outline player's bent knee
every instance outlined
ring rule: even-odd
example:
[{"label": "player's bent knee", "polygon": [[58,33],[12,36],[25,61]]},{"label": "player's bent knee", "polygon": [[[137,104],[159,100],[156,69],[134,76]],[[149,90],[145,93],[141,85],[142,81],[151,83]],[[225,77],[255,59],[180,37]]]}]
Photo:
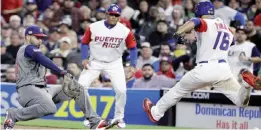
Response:
[{"label": "player's bent knee", "polygon": [[56,105],[53,103],[42,103],[44,104],[40,104],[41,108],[41,112],[43,112],[40,114],[47,115],[48,115],[56,113],[57,109]]}]

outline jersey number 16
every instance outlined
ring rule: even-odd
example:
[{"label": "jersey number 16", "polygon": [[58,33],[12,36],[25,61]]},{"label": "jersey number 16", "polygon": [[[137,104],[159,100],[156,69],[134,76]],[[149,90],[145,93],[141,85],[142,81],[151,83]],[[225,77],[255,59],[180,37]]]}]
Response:
[{"label": "jersey number 16", "polygon": [[230,37],[229,33],[219,31],[214,45],[213,49],[216,49],[219,43],[220,43],[219,49],[224,51],[228,50],[229,46],[229,38],[230,40],[229,35]]}]

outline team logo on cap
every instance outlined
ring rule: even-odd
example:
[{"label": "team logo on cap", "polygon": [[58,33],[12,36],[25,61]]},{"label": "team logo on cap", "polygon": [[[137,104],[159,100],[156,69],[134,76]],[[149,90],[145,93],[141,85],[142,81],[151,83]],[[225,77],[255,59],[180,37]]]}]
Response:
[{"label": "team logo on cap", "polygon": [[29,30],[28,34],[32,34],[34,32],[30,31]]},{"label": "team logo on cap", "polygon": [[212,10],[208,10],[208,14],[214,14],[214,11],[211,9]]},{"label": "team logo on cap", "polygon": [[115,6],[112,8],[112,11],[117,11],[118,8]]},{"label": "team logo on cap", "polygon": [[43,32],[43,30],[44,29],[40,28],[40,32]]}]

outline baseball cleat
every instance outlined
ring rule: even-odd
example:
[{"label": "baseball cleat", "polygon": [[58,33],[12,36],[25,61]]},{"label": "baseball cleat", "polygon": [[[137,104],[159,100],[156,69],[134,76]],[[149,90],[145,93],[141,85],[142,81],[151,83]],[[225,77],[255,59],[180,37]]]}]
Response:
[{"label": "baseball cleat", "polygon": [[15,123],[11,118],[7,110],[6,112],[6,116],[5,120],[3,124],[4,124],[4,129],[6,130],[10,130],[14,127]]},{"label": "baseball cleat", "polygon": [[113,127],[119,123],[119,121],[118,120],[110,119],[112,120],[108,120],[107,123],[106,129],[109,129]]},{"label": "baseball cleat", "polygon": [[260,90],[261,88],[261,79],[255,76],[249,71],[245,70],[246,71],[242,71],[241,74],[243,78],[244,81],[248,84],[255,89]]},{"label": "baseball cleat", "polygon": [[147,98],[146,97],[143,101],[143,108],[146,113],[147,113],[150,120],[155,123],[157,122],[153,117],[151,113],[151,109],[153,105],[151,101]]},{"label": "baseball cleat", "polygon": [[98,130],[105,130],[106,126],[107,126],[107,122],[105,120],[101,120],[98,124],[95,129]]},{"label": "baseball cleat", "polygon": [[86,119],[83,121],[83,125],[86,127],[90,128],[90,123],[88,119]]},{"label": "baseball cleat", "polygon": [[118,120],[117,128],[123,129],[126,128],[126,124],[123,119],[119,119],[121,120]]},{"label": "baseball cleat", "polygon": [[117,125],[118,121],[112,122],[112,120],[101,120],[98,125],[97,125],[95,129],[98,130],[102,130],[109,129],[116,125]]}]

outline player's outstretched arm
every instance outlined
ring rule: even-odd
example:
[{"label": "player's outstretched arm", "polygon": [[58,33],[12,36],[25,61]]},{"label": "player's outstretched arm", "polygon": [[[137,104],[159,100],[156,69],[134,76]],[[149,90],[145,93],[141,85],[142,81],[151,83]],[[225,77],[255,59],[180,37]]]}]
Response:
[{"label": "player's outstretched arm", "polygon": [[24,53],[25,57],[26,57],[30,58],[36,62],[44,66],[49,69],[53,70],[55,72],[60,75],[64,75],[66,72],[62,70],[56,65],[47,57],[43,55],[40,49],[39,49],[34,45],[28,45],[25,50],[25,55]]},{"label": "player's outstretched arm", "polygon": [[194,29],[195,29],[200,32],[202,32],[206,31],[207,26],[205,21],[199,18],[193,18],[191,19],[183,25],[182,26],[178,28],[177,32],[174,33],[173,37],[177,40],[177,44],[184,44],[184,40],[185,41],[183,37],[181,35],[185,33],[190,32]]},{"label": "player's outstretched arm", "polygon": [[[192,31],[195,27],[196,26],[193,20],[189,20],[189,21],[185,23],[185,24],[178,28],[177,32],[175,33],[178,35],[182,35],[184,33]],[[196,22],[198,22],[197,20]]]}]

